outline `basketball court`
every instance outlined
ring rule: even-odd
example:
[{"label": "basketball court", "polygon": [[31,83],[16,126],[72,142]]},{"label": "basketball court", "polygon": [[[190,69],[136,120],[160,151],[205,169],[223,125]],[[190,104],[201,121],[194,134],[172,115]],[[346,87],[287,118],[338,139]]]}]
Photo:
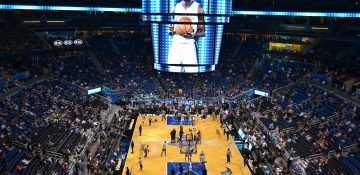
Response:
[{"label": "basketball court", "polygon": [[[134,150],[134,154],[131,154],[131,147],[129,149],[123,173],[125,175],[128,166],[133,174],[150,175],[165,175],[169,174],[172,168],[176,170],[177,175],[180,162],[184,166],[184,170],[187,170],[189,165],[185,160],[185,154],[180,153],[181,150],[177,144],[171,144],[170,132],[175,128],[177,137],[178,137],[180,125],[174,125],[176,119],[169,119],[173,122],[161,121],[161,117],[152,117],[152,119],[158,121],[149,126],[148,116],[146,116],[145,124],[142,128],[142,136],[139,136],[139,126],[141,123],[141,117],[138,117],[133,136],[133,140],[135,145]],[[204,150],[206,162],[205,165],[209,175],[218,175],[225,171],[227,167],[231,169],[234,175],[249,175],[251,174],[248,168],[244,164],[243,159],[234,142],[231,138],[227,142],[227,137],[223,133],[219,120],[215,121],[211,118],[207,118],[205,122],[196,116],[194,126],[197,131],[201,130],[202,138],[202,143],[197,145],[197,149],[196,153],[192,155],[192,164],[194,175],[198,174],[200,175],[202,167],[199,154]],[[142,144],[149,145],[150,151],[147,158],[144,158],[140,150]],[[226,164],[226,153],[228,148],[230,148],[232,155],[231,164]],[[160,157],[163,142],[167,141],[167,155]],[[189,131],[189,129],[193,129],[193,125],[183,125],[185,136]],[[140,171],[138,162],[140,155],[143,162],[143,172]],[[220,133],[220,136],[217,131],[218,129]]]}]

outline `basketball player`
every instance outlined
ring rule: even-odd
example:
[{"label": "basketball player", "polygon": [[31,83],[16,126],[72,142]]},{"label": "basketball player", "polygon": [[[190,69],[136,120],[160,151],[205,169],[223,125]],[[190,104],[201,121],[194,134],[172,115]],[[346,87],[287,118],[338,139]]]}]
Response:
[{"label": "basketball player", "polygon": [[164,141],[162,149],[161,156],[162,158],[163,153],[164,153],[166,157],[166,141]]},{"label": "basketball player", "polygon": [[[205,24],[195,24],[198,23],[204,23],[205,21],[203,15],[194,15],[197,14],[205,14],[204,10],[199,3],[192,0],[184,0],[181,2],[177,3],[172,13],[190,14],[188,15],[175,15],[174,20],[176,23],[180,18],[185,16],[191,19],[192,25],[194,31],[181,36],[181,35],[176,34],[175,29],[178,25],[170,25],[169,27],[170,31],[170,35],[173,36],[172,40],[172,44],[169,50],[168,60],[168,64],[183,65],[181,64],[190,65],[197,65],[198,61],[196,45],[196,40],[200,37],[205,37]],[[191,67],[175,66],[170,69],[170,71],[175,72],[198,72],[198,67],[196,66]]]}]

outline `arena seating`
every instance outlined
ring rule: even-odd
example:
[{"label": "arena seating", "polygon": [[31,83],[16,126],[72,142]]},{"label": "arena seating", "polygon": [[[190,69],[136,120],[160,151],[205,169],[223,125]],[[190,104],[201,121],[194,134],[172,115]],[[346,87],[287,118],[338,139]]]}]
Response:
[{"label": "arena seating", "polygon": [[43,58],[40,59],[42,65],[46,67],[49,71],[72,83],[88,89],[99,86],[103,83],[103,79],[100,74],[96,69],[94,65],[90,60],[90,59],[87,55],[81,56],[63,56]]},{"label": "arena seating", "polygon": [[[126,88],[130,90],[135,91],[139,94],[150,93],[158,90],[154,83],[154,77],[147,70],[145,55],[141,51],[144,49],[138,49],[146,47],[142,44],[141,37],[136,34],[131,35],[130,33],[115,35],[113,39],[112,33],[108,33],[100,36],[96,35],[90,39],[89,38],[89,43],[94,47],[96,54],[102,62],[102,64],[106,71],[106,81],[103,83],[112,90]],[[114,49],[109,40],[111,38],[106,35],[110,35],[117,47],[120,53],[115,53]]]},{"label": "arena seating", "polygon": [[48,47],[47,46],[43,44],[37,36],[27,28],[18,25],[14,25],[11,23],[7,21],[8,19],[6,21],[4,25],[7,27],[1,28],[0,29],[0,33],[2,37],[0,39],[0,55],[4,57],[9,55],[27,52],[29,51],[36,50],[46,49]]},{"label": "arena seating", "polygon": [[[116,167],[118,163],[126,157],[126,153],[123,152],[130,146],[129,139],[124,138],[126,137],[125,131],[128,124],[128,118],[134,114],[130,114],[125,111],[117,113],[119,114],[114,114],[113,118],[106,129],[100,129],[103,131],[99,131],[100,139],[100,144],[96,151],[94,158],[98,159],[103,166],[97,167],[91,167],[91,172],[97,169],[101,169],[107,171],[111,167]],[[96,164],[96,161],[93,161],[92,164]],[[119,118],[115,117],[118,116]]]},{"label": "arena seating", "polygon": [[[290,87],[290,88],[277,94],[271,102],[273,107],[268,108],[268,112],[262,112],[266,117],[261,119],[264,124],[271,130],[277,128],[281,131],[284,131],[283,138],[284,142],[288,142],[290,148],[294,148],[298,152],[300,157],[307,157],[318,153],[327,152],[334,150],[339,146],[343,148],[355,144],[354,141],[358,139],[360,135],[353,129],[359,127],[359,122],[352,118],[358,114],[352,112],[353,105],[345,102],[337,97],[322,90],[305,83],[301,83]],[[303,145],[308,145],[305,150]],[[347,136],[340,139],[338,138],[343,136]],[[300,130],[302,134],[297,134]],[[325,136],[326,140],[323,139]]]},{"label": "arena seating", "polygon": [[30,80],[30,79],[43,75],[41,68],[37,67],[33,67],[32,69],[28,68],[31,66],[31,62],[27,61],[19,60],[2,60],[0,64],[0,74],[1,72],[0,79],[0,92],[5,92],[11,89],[12,88],[16,87],[20,84]]},{"label": "arena seating", "polygon": [[[158,80],[159,78],[161,84],[163,85],[167,92],[169,98],[170,97],[183,96],[188,97],[192,97],[193,90],[197,77],[196,75],[188,74],[170,73],[162,72],[158,74]],[[181,89],[180,91],[179,93],[179,89]]]},{"label": "arena seating", "polygon": [[[360,158],[358,153],[351,153],[347,156],[334,157],[328,156],[324,156],[321,161],[325,165],[321,168],[323,173],[332,174],[355,174],[359,173],[359,163]],[[311,162],[307,168],[306,171],[309,174],[317,172],[318,167],[315,161]]]},{"label": "arena seating", "polygon": [[[263,48],[266,40],[263,38],[250,38],[247,40],[240,41],[240,36],[236,35],[225,35],[223,39],[222,50],[220,59],[227,58],[226,61],[220,63],[214,72],[202,74],[198,79],[197,85],[201,87],[195,87],[195,96],[199,97],[204,96],[211,97],[215,97],[221,95],[228,97],[237,95],[244,91],[248,90],[248,86],[244,85],[252,81],[246,79],[246,78],[255,61],[260,57]],[[237,55],[232,55],[235,49],[239,49]]]},{"label": "arena seating", "polygon": [[[86,96],[85,93],[73,87],[67,85],[57,80],[38,83],[19,93],[1,102],[1,122],[3,136],[1,139],[6,146],[13,144],[18,146],[12,148],[9,152],[5,154],[7,156],[1,158],[3,163],[5,160],[7,163],[3,170],[9,172],[13,172],[17,164],[25,157],[31,163],[37,160],[32,152],[36,154],[40,152],[47,156],[54,155],[61,156],[67,150],[73,150],[80,146],[85,144],[86,138],[82,136],[81,131],[93,127],[93,122],[98,121],[100,112],[107,108],[107,104],[101,99],[94,97]],[[21,169],[25,169],[27,165],[22,165]],[[30,168],[39,168],[35,166]]]},{"label": "arena seating", "polygon": [[[152,67],[149,48],[145,40],[146,36],[137,32],[120,31],[122,32],[102,32],[89,36],[86,40],[90,46],[89,50],[68,54],[51,54],[42,56],[37,59],[40,67],[46,70],[30,69],[32,63],[1,62],[1,74],[0,87],[2,93],[24,82],[48,72],[56,77],[46,81],[36,83],[7,98],[0,103],[1,146],[0,171],[15,174],[26,174],[58,172],[68,172],[69,166],[67,161],[69,153],[77,155],[84,150],[87,139],[84,134],[91,130],[97,131],[102,139],[90,167],[91,171],[106,171],[122,161],[123,150],[129,143],[128,138],[123,137],[130,114],[125,112],[116,114],[120,120],[113,119],[107,124],[103,123],[99,113],[109,108],[107,101],[98,96],[89,96],[82,90],[102,86],[109,88],[113,92],[122,92],[119,98],[121,102],[129,102],[122,97],[143,97],[150,94],[154,97],[173,99],[179,97],[191,99],[214,99],[218,101],[225,99],[231,99],[251,89],[258,89],[270,93],[270,97],[261,97],[249,100],[243,99],[234,102],[233,108],[228,108],[230,115],[240,114],[234,118],[234,125],[241,126],[254,144],[256,161],[272,163],[277,151],[284,150],[292,157],[309,158],[317,159],[327,157],[326,162],[320,166],[325,173],[332,174],[360,174],[360,154],[352,150],[360,141],[359,120],[360,112],[354,104],[314,84],[306,78],[315,73],[334,78],[334,84],[341,80],[341,76],[356,77],[360,74],[356,69],[324,65],[319,68],[313,64],[296,61],[286,56],[269,55],[262,57],[269,41],[278,41],[265,36],[244,36],[240,34],[224,34],[222,51],[219,64],[214,72],[200,74],[181,74],[155,71]],[[0,31],[16,42],[6,46],[0,52],[6,55],[46,48],[34,36],[26,37],[14,36],[9,27]],[[313,53],[328,57],[353,59],[359,55],[358,44],[330,43],[330,48],[328,43],[320,43]],[[319,167],[320,161],[310,163],[307,170],[310,174],[316,172]],[[273,145],[265,129],[276,134],[277,144]],[[99,70],[93,62],[91,52],[93,52],[104,70]],[[259,126],[251,116],[252,112],[259,113]],[[25,42],[24,46],[14,49],[17,42]],[[343,79],[336,88],[341,89],[345,81]],[[327,81],[320,81],[320,85],[328,85]],[[95,165],[98,159],[101,165]],[[349,94],[354,94],[353,89]]]},{"label": "arena seating", "polygon": [[[286,60],[280,60],[269,58],[271,59],[265,59],[259,69],[258,74],[255,81],[255,87],[265,90],[269,90],[278,88],[286,85],[292,82],[296,81],[312,71],[314,68],[314,66],[305,63],[288,61]],[[259,84],[259,86],[256,85]]]},{"label": "arena seating", "polygon": [[316,72],[312,74],[312,79],[328,86],[328,87],[337,89],[353,97],[359,99],[360,97],[356,92],[357,88],[358,89],[359,85],[355,83],[350,86],[348,85],[350,84],[345,82],[351,81],[359,77],[360,73],[356,68],[344,68],[340,66],[331,65],[333,66],[328,66],[320,68]]},{"label": "arena seating", "polygon": [[355,58],[356,61],[357,60],[359,51],[359,44],[357,43],[348,42],[344,41],[343,42],[336,40],[322,40],[319,44],[319,45],[314,51],[315,54],[319,54],[325,56],[335,58],[335,59],[340,58],[344,58],[348,60],[352,60]]}]

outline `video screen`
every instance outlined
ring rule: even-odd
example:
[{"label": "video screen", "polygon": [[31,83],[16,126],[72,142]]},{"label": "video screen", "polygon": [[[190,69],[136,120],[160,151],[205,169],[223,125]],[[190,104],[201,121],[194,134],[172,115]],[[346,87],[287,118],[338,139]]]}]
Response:
[{"label": "video screen", "polygon": [[[221,34],[217,35],[219,31],[224,28],[219,29],[219,26],[211,25],[188,24],[184,25],[178,24],[158,24],[159,32],[158,34],[154,34],[154,40],[159,42],[153,45],[159,47],[154,49],[156,55],[155,60],[155,69],[173,72],[181,72],[194,73],[214,70],[218,60],[221,41]],[[200,35],[197,35],[195,31],[200,32],[204,32]],[[199,27],[202,29],[195,29]]]},{"label": "video screen", "polygon": [[247,11],[288,11],[293,12],[291,11],[304,12],[359,12],[359,7],[357,0],[349,0],[329,1],[325,1],[303,0],[290,0],[292,1],[286,0],[235,0],[232,5],[234,10]]},{"label": "video screen", "polygon": [[243,132],[241,128],[240,130],[239,128],[238,133],[241,139],[244,139],[246,136],[244,132]]},{"label": "video screen", "polygon": [[229,15],[231,11],[231,1],[221,0],[170,0],[166,1],[158,0],[143,0],[143,13],[142,17],[144,22],[151,22],[151,26],[154,55],[154,65],[155,69],[163,71],[183,73],[190,73],[207,72],[215,70],[215,65],[218,64],[222,35],[224,27],[224,23],[228,23],[230,18]]},{"label": "video screen", "polygon": [[254,89],[254,94],[257,95],[261,96],[268,97],[269,93],[263,91],[255,90]]},{"label": "video screen", "polygon": [[105,0],[107,1],[101,0],[61,0],[63,1],[57,0],[2,0],[0,4],[19,5],[29,5],[50,6],[66,6],[87,7],[105,7],[126,8],[141,8],[142,6],[142,0]]},{"label": "video screen", "polygon": [[99,88],[89,89],[87,92],[88,95],[97,93],[101,92],[101,87],[97,87]]}]

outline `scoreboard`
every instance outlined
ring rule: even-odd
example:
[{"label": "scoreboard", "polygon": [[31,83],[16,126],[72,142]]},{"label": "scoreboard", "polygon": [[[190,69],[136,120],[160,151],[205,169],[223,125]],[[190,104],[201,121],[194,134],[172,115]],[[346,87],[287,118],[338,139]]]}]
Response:
[{"label": "scoreboard", "polygon": [[[200,14],[196,10],[190,13],[181,14],[176,11],[176,8],[182,8],[184,2],[181,0],[143,0],[143,13],[142,18],[144,22],[148,22],[151,24],[152,38],[154,54],[154,68],[161,71],[191,73],[206,72],[215,70],[215,68],[219,61],[220,47],[224,28],[224,24],[229,23],[231,14],[232,0],[194,0],[204,11]],[[175,16],[187,17],[197,19],[201,17],[205,20],[203,21],[198,21],[189,23],[196,28],[200,25],[202,25],[206,34],[203,36],[186,40],[176,34],[174,35],[169,35],[169,26],[175,26],[182,23],[175,20]],[[178,40],[183,41],[186,43],[177,44]],[[173,53],[174,47],[180,51]],[[192,34],[195,35],[196,31]]]}]

